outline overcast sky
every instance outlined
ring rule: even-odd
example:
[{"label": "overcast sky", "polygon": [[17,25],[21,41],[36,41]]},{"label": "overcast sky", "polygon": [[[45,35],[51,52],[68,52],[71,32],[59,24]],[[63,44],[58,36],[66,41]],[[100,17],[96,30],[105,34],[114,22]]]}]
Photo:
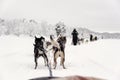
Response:
[{"label": "overcast sky", "polygon": [[34,19],[39,20],[43,20],[48,22],[49,23],[54,24],[60,21],[64,22],[67,26],[68,25],[75,27],[85,27],[92,30],[102,32],[120,32],[120,0],[0,0],[0,17],[3,18],[7,19],[22,18]]}]

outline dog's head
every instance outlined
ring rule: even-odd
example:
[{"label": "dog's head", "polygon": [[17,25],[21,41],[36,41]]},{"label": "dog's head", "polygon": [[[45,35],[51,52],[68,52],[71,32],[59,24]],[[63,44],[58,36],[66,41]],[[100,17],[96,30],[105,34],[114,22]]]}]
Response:
[{"label": "dog's head", "polygon": [[35,35],[35,42],[34,46],[39,47],[41,47],[42,49],[45,39],[42,35],[40,38],[39,37],[38,39]]},{"label": "dog's head", "polygon": [[45,39],[42,35],[40,38],[37,38],[35,35],[35,44],[37,44],[39,42],[45,41]]}]

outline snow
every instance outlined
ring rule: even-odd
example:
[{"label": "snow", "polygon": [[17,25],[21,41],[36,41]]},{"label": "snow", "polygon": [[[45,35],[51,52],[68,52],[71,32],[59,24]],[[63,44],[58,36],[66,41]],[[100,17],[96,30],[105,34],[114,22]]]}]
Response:
[{"label": "snow", "polygon": [[[113,39],[99,40],[94,42],[90,42],[75,46],[71,45],[71,39],[69,38],[67,38],[67,42],[65,50],[65,55],[66,59],[65,60],[65,65],[67,69],[63,69],[59,64],[59,61],[55,70],[53,69],[52,69],[54,77],[55,76],[61,76],[59,77],[66,76],[74,75],[87,76],[98,77],[109,80],[120,80],[120,62],[119,64],[120,58],[120,49],[119,51],[120,45],[120,40],[118,39]],[[26,80],[37,77],[49,76],[48,68],[44,66],[44,60],[41,58],[40,57],[38,61],[39,63],[38,67],[36,70],[34,69],[35,63],[34,65],[33,48],[34,39],[33,37],[23,36],[23,35],[18,37],[13,35],[6,36],[2,35],[1,37],[0,35],[0,80]],[[59,58],[58,61],[60,60]]]}]

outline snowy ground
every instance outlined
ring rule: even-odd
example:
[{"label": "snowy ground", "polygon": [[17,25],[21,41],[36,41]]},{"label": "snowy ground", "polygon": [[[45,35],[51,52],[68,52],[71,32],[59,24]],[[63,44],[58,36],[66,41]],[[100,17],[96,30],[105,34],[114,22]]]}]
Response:
[{"label": "snowy ground", "polygon": [[[65,65],[67,69],[62,69],[62,68],[58,63],[56,70],[52,70],[54,76],[63,76],[76,75],[87,76],[98,77],[110,80],[120,80],[120,49],[119,51],[120,45],[120,40],[101,40],[94,42],[84,44],[76,46],[72,46],[71,43],[70,39],[67,40],[65,55],[66,53],[66,58]],[[44,66],[44,62],[42,58],[39,59],[39,65],[37,69],[35,71],[34,67],[33,48],[34,38],[29,37],[25,36],[15,37],[17,36],[0,36],[0,80],[26,80],[37,77],[49,76],[49,73],[47,67]],[[58,60],[59,62],[59,59]]]}]

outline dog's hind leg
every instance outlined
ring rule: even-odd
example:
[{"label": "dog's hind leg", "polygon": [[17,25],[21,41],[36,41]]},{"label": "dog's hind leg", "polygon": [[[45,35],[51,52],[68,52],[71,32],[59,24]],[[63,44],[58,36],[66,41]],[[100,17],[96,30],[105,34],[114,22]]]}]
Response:
[{"label": "dog's hind leg", "polygon": [[37,62],[37,58],[35,56],[35,70],[37,67],[38,63]]},{"label": "dog's hind leg", "polygon": [[58,51],[54,53],[54,69],[56,69],[57,63],[57,59],[59,56],[59,51]]},{"label": "dog's hind leg", "polygon": [[54,60],[54,69],[56,69],[57,61],[55,57]]},{"label": "dog's hind leg", "polygon": [[47,62],[45,58],[44,59],[45,66],[47,66]]},{"label": "dog's hind leg", "polygon": [[64,66],[63,67],[63,69],[66,69],[64,65],[65,60],[66,59],[61,57],[61,60],[60,65]]},{"label": "dog's hind leg", "polygon": [[63,67],[63,69],[66,69],[64,65],[65,59],[65,57],[64,52],[61,52],[61,56],[60,54],[61,58],[60,66],[61,64]]},{"label": "dog's hind leg", "polygon": [[62,60],[62,63],[63,69],[66,69],[64,65],[65,59],[64,57]]},{"label": "dog's hind leg", "polygon": [[46,54],[44,53],[43,57],[44,59],[45,66],[49,65],[48,64],[48,59]]},{"label": "dog's hind leg", "polygon": [[47,66],[47,64],[46,57],[44,55],[42,56],[44,60],[45,66]]}]

